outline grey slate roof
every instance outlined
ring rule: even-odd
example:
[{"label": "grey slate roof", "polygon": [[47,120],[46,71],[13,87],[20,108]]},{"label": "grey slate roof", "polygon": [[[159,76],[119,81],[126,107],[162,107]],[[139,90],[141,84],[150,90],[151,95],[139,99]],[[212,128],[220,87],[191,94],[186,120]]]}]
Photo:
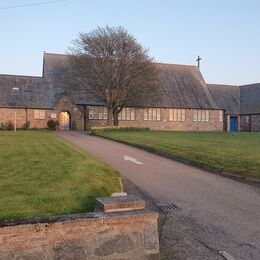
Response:
[{"label": "grey slate roof", "polygon": [[[46,80],[40,77],[17,76],[11,75],[0,75],[0,107],[19,107],[24,108],[28,107],[37,108],[46,108],[50,107],[54,99],[51,91],[50,86]],[[13,91],[13,87],[19,88],[19,92]]]},{"label": "grey slate roof", "polygon": [[[152,105],[155,107],[195,108],[212,109],[225,109],[226,113],[231,114],[240,114],[240,101],[241,103],[241,113],[260,113],[260,84],[244,86],[234,86],[211,84],[206,84],[200,71],[196,66],[168,64],[156,63],[161,72],[161,86],[160,84],[161,99]],[[76,89],[66,83],[66,75],[67,55],[44,53],[43,77],[36,77],[8,75],[0,75],[0,107],[49,108],[53,107],[58,98],[65,94],[69,95],[76,104],[93,105],[104,105],[97,100],[88,98],[86,88]],[[12,87],[19,87],[20,93],[13,93]]]},{"label": "grey slate roof", "polygon": [[[191,108],[217,108],[213,98],[212,97],[200,72],[196,66],[180,65],[164,64],[158,63],[157,65],[162,72],[161,85],[161,97],[160,102],[154,103],[153,106],[160,107],[168,107]],[[67,59],[67,55],[48,54],[47,52],[44,56],[44,61],[43,76],[52,82],[65,82],[66,67]],[[72,91],[72,96],[75,103],[82,104],[102,104],[96,100],[89,100],[86,93],[82,90],[81,95]],[[63,87],[67,83],[62,83]],[[56,83],[56,88],[58,87]]]},{"label": "grey slate roof", "polygon": [[239,114],[240,112],[240,95],[239,86],[229,85],[211,84],[207,84],[208,88],[218,107],[222,109],[225,109],[225,113],[230,114]]},{"label": "grey slate roof", "polygon": [[161,95],[162,97],[160,103],[156,105],[163,107],[190,108],[217,108],[217,106],[209,91],[205,82],[197,66],[182,65],[166,64],[157,64],[162,73],[161,80]]},{"label": "grey slate roof", "polygon": [[256,83],[258,84],[245,85],[240,87],[240,110],[241,114],[249,114],[260,113],[260,83]]}]

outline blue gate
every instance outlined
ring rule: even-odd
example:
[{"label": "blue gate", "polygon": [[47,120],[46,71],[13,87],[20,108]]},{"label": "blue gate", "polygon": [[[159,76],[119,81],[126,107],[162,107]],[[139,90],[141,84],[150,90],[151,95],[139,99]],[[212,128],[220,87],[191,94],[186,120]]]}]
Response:
[{"label": "blue gate", "polygon": [[236,117],[232,116],[230,118],[230,131],[232,132],[236,132],[237,130],[237,122]]}]

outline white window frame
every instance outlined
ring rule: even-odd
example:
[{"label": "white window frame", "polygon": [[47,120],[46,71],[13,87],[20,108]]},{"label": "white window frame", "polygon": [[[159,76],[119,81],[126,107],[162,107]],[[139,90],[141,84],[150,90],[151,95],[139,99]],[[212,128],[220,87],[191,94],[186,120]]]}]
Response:
[{"label": "white window frame", "polygon": [[161,109],[159,108],[150,108],[148,109],[144,109],[144,121],[160,121],[161,119]]},{"label": "white window frame", "polygon": [[91,106],[87,107],[89,108],[89,113],[88,118],[91,120],[107,120],[108,113],[107,111],[107,107],[101,106]]},{"label": "white window frame", "polygon": [[193,121],[196,122],[209,122],[210,120],[210,110],[195,109],[194,112],[194,116]]},{"label": "white window frame", "polygon": [[186,121],[186,110],[184,109],[170,109],[169,114],[169,121],[182,122]]},{"label": "white window frame", "polygon": [[46,111],[45,110],[41,110],[38,109],[34,110],[34,119],[41,120],[46,119]]},{"label": "white window frame", "polygon": [[219,111],[219,122],[221,122],[222,124],[223,120],[223,111]]}]

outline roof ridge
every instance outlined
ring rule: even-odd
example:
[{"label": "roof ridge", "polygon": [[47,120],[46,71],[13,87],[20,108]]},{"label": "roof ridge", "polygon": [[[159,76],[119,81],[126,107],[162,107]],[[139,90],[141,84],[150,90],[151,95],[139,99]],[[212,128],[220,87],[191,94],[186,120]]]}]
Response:
[{"label": "roof ridge", "polygon": [[168,66],[176,66],[191,67],[196,67],[197,69],[197,66],[196,65],[184,64],[175,64],[169,63],[157,62],[153,62],[157,65]]},{"label": "roof ridge", "polygon": [[251,87],[255,86],[260,87],[260,82],[256,83],[255,83],[244,85],[239,85],[239,87]]},{"label": "roof ridge", "polygon": [[1,76],[6,77],[23,77],[34,78],[38,78],[39,79],[44,77],[40,76],[36,76],[26,75],[10,74],[0,74],[0,77],[3,77]]},{"label": "roof ridge", "polygon": [[239,85],[225,84],[211,83],[206,83],[209,87],[210,85],[213,86],[213,85],[216,86],[221,86],[234,87],[239,87]]},{"label": "roof ridge", "polygon": [[70,56],[67,54],[57,53],[45,52],[42,54],[47,55],[51,55],[64,56]]}]

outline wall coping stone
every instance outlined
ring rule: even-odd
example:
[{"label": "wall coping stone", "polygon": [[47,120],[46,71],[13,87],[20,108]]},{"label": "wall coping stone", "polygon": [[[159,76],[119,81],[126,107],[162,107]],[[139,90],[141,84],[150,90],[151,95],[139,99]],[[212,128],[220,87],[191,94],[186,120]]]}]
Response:
[{"label": "wall coping stone", "polygon": [[145,209],[145,201],[133,195],[130,195],[126,196],[120,196],[108,197],[96,198],[96,206],[97,210],[100,210],[106,212],[116,212],[123,211],[140,210]]},{"label": "wall coping stone", "polygon": [[127,219],[125,218],[133,219],[138,218],[143,220],[153,218],[151,219],[158,220],[159,214],[155,212],[145,209],[142,210],[137,210],[117,212],[110,212],[106,213],[104,212],[86,213],[74,214],[55,216],[44,217],[34,218],[22,219],[10,220],[0,221],[0,230],[2,228],[16,226],[40,224],[51,224],[59,222],[78,221],[98,222],[99,221],[103,223],[106,222],[120,221],[120,219]]}]

